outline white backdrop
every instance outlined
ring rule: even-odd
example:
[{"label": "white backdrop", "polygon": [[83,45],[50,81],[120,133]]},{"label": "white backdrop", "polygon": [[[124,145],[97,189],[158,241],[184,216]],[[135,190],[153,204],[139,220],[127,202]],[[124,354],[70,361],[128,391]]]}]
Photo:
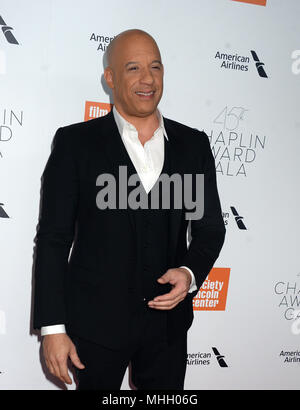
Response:
[{"label": "white backdrop", "polygon": [[[32,260],[39,206],[40,179],[49,154],[53,136],[58,127],[84,120],[86,100],[95,103],[110,103],[109,97],[102,88],[103,52],[110,38],[128,28],[141,28],[152,34],[159,44],[165,67],[165,91],[160,107],[165,116],[207,132],[215,157],[219,190],[227,233],[226,241],[215,267],[210,276],[206,284],[220,282],[224,272],[230,275],[223,281],[224,289],[228,286],[227,295],[220,291],[217,304],[223,310],[195,309],[193,325],[189,332],[185,389],[299,389],[300,337],[300,319],[292,316],[300,307],[299,218],[299,172],[300,126],[299,109],[300,75],[300,4],[298,0],[267,0],[265,6],[230,0],[150,0],[143,2],[136,0],[102,2],[96,1],[62,0],[2,0],[0,7],[0,206],[0,389],[61,389],[61,385],[46,373],[40,357],[40,340],[31,327],[32,303]],[[129,389],[127,369],[121,389]],[[222,355],[227,367],[222,366],[218,356]]]}]

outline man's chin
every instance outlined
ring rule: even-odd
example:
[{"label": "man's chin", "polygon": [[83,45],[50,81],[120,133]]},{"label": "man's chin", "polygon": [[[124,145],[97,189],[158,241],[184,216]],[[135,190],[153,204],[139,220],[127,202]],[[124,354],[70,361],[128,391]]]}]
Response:
[{"label": "man's chin", "polygon": [[138,105],[136,105],[135,110],[135,116],[142,117],[148,117],[152,115],[157,112],[158,102],[154,103],[156,104],[148,104],[142,103]]},{"label": "man's chin", "polygon": [[127,104],[123,106],[120,104],[116,104],[116,108],[118,109],[119,107],[119,112],[125,116],[141,118],[146,118],[151,116],[157,112],[157,109],[159,101],[155,100],[157,101],[147,102],[143,102],[145,101],[139,102],[139,101],[134,104],[131,105]]}]

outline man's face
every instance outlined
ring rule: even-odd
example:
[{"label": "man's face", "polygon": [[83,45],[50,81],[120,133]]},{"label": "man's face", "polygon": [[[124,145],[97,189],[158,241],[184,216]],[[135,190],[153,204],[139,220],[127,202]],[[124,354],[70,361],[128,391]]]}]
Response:
[{"label": "man's face", "polygon": [[150,37],[141,35],[130,35],[119,41],[114,48],[112,53],[110,66],[105,71],[105,78],[109,86],[113,91],[115,104],[120,113],[126,116],[141,117],[146,117],[154,113],[161,98],[163,90],[163,67],[159,50],[156,45]]}]

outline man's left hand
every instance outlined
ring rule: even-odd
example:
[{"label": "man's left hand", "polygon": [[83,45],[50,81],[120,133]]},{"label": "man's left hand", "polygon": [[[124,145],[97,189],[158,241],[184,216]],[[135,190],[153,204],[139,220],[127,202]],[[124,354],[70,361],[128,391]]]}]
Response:
[{"label": "man's left hand", "polygon": [[187,269],[183,268],[173,268],[167,270],[165,274],[158,278],[159,283],[164,284],[169,283],[174,287],[169,293],[155,297],[154,299],[148,302],[149,307],[162,310],[169,310],[173,308],[185,298],[188,292],[190,285],[191,281],[191,277],[190,273]]}]

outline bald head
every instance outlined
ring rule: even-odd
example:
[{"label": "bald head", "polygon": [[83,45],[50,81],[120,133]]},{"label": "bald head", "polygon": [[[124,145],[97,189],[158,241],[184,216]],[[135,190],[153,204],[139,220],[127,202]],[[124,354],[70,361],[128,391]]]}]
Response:
[{"label": "bald head", "polygon": [[159,55],[160,55],[159,49],[156,42],[152,36],[148,33],[142,30],[138,29],[132,29],[121,32],[117,35],[110,43],[107,48],[105,54],[106,62],[106,66],[112,67],[115,65],[116,59],[118,55],[120,50],[126,48],[129,44],[133,44],[137,40],[143,38],[148,41],[153,43],[154,47],[156,47],[158,51]]},{"label": "bald head", "polygon": [[163,66],[159,49],[153,37],[147,33],[141,30],[134,29],[125,31],[116,36],[107,48],[106,53],[107,66],[104,71],[104,75],[107,85],[112,89],[115,107],[126,119],[134,121],[134,118],[148,117],[151,116],[155,117],[156,108],[161,98],[163,90]]}]

